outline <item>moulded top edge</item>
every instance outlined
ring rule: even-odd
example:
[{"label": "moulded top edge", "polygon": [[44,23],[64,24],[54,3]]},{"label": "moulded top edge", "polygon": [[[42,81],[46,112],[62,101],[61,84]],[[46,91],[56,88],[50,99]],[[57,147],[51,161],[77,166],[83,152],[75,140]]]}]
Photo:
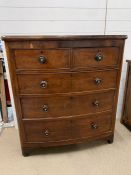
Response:
[{"label": "moulded top edge", "polygon": [[127,39],[127,35],[13,35],[15,36],[11,35],[10,36],[8,35],[4,35],[6,36],[1,36],[1,39],[4,41],[25,41],[29,40],[27,41],[32,40],[84,40],[91,39],[89,40],[96,39],[117,39],[115,40],[120,39]]}]

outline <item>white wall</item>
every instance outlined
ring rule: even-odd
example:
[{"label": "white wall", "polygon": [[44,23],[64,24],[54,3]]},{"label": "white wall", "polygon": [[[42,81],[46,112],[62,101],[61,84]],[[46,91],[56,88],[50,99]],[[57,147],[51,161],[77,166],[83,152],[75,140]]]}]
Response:
[{"label": "white wall", "polygon": [[0,0],[0,18],[1,26],[0,33],[3,34],[92,34],[96,33],[99,34],[103,34],[104,31],[106,6],[106,0],[77,0],[33,0]]},{"label": "white wall", "polygon": [[10,35],[14,34],[17,35],[21,35],[30,34],[28,35],[37,34],[41,35],[56,34],[62,34],[60,35],[67,34],[88,34],[86,35],[95,34],[97,35],[102,34],[125,34],[129,36],[129,37],[126,43],[123,68],[121,82],[119,99],[117,116],[120,117],[124,85],[126,69],[125,59],[130,59],[131,53],[130,49],[131,45],[131,0],[0,0],[0,35]]},{"label": "white wall", "polygon": [[131,1],[129,0],[108,0],[107,11],[106,29],[106,33],[104,34],[124,34],[128,35],[128,39],[126,41],[125,48],[123,65],[122,72],[120,88],[119,95],[118,107],[117,112],[117,116],[119,117],[121,116],[121,112],[123,100],[123,96],[125,83],[126,71],[127,66],[126,61],[127,59],[131,59]]}]

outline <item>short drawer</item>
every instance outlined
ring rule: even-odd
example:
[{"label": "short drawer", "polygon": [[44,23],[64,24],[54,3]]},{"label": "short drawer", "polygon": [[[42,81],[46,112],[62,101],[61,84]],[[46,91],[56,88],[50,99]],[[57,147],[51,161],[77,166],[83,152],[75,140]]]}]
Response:
[{"label": "short drawer", "polygon": [[82,48],[74,49],[73,52],[73,67],[76,68],[92,67],[109,66],[117,66],[117,65],[119,62],[119,49],[116,47],[106,47],[104,48]]},{"label": "short drawer", "polygon": [[16,69],[50,69],[66,69],[70,67],[70,50],[68,49],[47,49],[43,50],[16,50],[15,49],[14,54]]},{"label": "short drawer", "polygon": [[24,94],[44,94],[61,93],[66,93],[70,91],[71,91],[71,75],[67,73],[59,74],[61,73],[55,74],[50,73],[47,73],[43,74],[24,74],[20,74],[17,76],[19,89],[19,93]]},{"label": "short drawer", "polygon": [[22,110],[23,118],[54,118],[67,116],[78,115],[82,115],[84,114],[95,113],[109,110],[113,110],[112,109],[114,101],[114,91],[109,91],[111,92],[106,92],[100,93],[90,94],[62,96],[54,96],[34,97],[22,97],[20,101]]},{"label": "short drawer", "polygon": [[77,118],[73,119],[72,122],[72,137],[75,138],[83,138],[97,136],[102,134],[106,132],[110,132],[111,130],[112,118],[110,113],[100,113],[100,114],[88,116],[84,116]]},{"label": "short drawer", "polygon": [[36,120],[38,121],[24,121],[25,135],[26,133],[27,142],[51,142],[55,141],[71,139],[71,129],[70,120],[56,120],[58,121],[52,120],[40,121]]}]

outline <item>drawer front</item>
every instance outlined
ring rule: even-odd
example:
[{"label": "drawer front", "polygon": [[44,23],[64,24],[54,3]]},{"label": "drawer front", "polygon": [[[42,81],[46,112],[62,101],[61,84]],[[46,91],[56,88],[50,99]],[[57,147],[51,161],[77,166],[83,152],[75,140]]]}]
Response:
[{"label": "drawer front", "polygon": [[45,74],[23,75],[22,74],[17,76],[19,89],[19,92],[25,94],[42,94],[59,93],[65,93],[70,92],[71,88],[71,85],[70,74],[66,73],[64,75],[64,73],[62,74]]},{"label": "drawer front", "polygon": [[68,49],[55,49],[57,50],[51,49],[48,49],[44,50],[15,50],[14,54],[16,67],[18,69],[59,69],[61,68],[66,69],[70,67],[70,50]]},{"label": "drawer front", "polygon": [[67,116],[78,115],[101,112],[108,110],[112,110],[112,106],[114,101],[114,91],[112,91],[110,92],[99,93],[91,94],[78,95],[70,96],[56,96],[36,97],[26,97],[21,98],[21,106],[23,114],[23,118],[51,118]]},{"label": "drawer front", "polygon": [[71,138],[71,129],[70,120],[65,120],[49,121],[45,120],[47,121],[28,121],[24,122],[25,134],[26,134],[27,142],[46,142],[53,141],[66,140]]},{"label": "drawer front", "polygon": [[116,88],[117,71],[115,70],[108,70],[106,71],[102,71],[88,72],[84,73],[86,72],[81,72],[77,73],[77,72],[72,74],[72,91],[75,92],[86,91],[99,90],[112,88]]},{"label": "drawer front", "polygon": [[114,101],[114,91],[111,91],[109,92],[98,93],[90,94],[85,95],[87,94],[73,96],[72,103],[72,114],[75,115],[81,115],[85,114],[94,113],[110,110],[112,110],[113,105]]},{"label": "drawer front", "polygon": [[74,49],[73,52],[73,58],[74,64],[73,62],[73,67],[78,68],[91,67],[108,66],[115,66],[117,65],[119,60],[118,56],[119,50],[117,47],[108,47],[106,48],[90,48]]},{"label": "drawer front", "polygon": [[76,117],[73,121],[72,119],[72,134],[73,138],[80,138],[84,137],[83,138],[96,136],[102,134],[102,133],[111,131],[111,127],[112,121],[111,114],[107,113],[102,113],[100,114],[99,114],[91,116],[85,116],[77,118]]},{"label": "drawer front", "polygon": [[111,88],[115,88],[116,86],[117,71],[115,70],[109,70],[107,71],[85,72],[65,73],[52,74],[50,73],[43,74],[39,74],[29,75],[30,74],[24,75],[18,75],[18,81],[19,89],[20,93],[27,94],[43,94],[60,93],[77,92],[88,91],[106,89]]},{"label": "drawer front", "polygon": [[21,98],[21,105],[23,116],[23,118],[51,118],[56,117],[67,116],[71,115],[71,101],[69,96],[51,96],[53,97],[47,96],[49,97],[32,97],[28,98],[28,97],[25,98]]},{"label": "drawer front", "polygon": [[46,120],[42,121],[38,120],[34,121],[30,120],[28,121],[24,121],[24,127],[27,140],[25,141],[30,142],[52,142],[65,140],[81,138],[86,138],[96,136],[102,134],[111,130],[111,123],[112,119],[111,118],[111,114],[104,113],[100,113],[102,114],[87,116],[82,116],[73,118],[69,118],[64,120],[63,119],[51,120]]}]

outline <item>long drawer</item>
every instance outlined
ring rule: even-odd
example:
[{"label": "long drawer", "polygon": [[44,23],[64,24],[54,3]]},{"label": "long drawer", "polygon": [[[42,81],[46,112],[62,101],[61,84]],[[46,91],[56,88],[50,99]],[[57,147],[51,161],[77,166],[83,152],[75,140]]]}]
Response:
[{"label": "long drawer", "polygon": [[116,47],[105,47],[103,48],[78,48],[73,50],[73,61],[74,59],[73,67],[77,68],[92,67],[96,67],[100,66],[98,67],[105,66],[117,66],[119,59],[118,55],[119,49]]},{"label": "long drawer", "polygon": [[16,69],[66,69],[70,67],[70,49],[46,49],[44,50],[15,50],[14,53],[14,57],[15,61]]},{"label": "long drawer", "polygon": [[81,138],[85,138],[101,135],[99,134],[104,134],[105,132],[109,132],[111,129],[111,114],[104,113],[102,114],[87,116],[81,116],[78,118],[75,117],[73,120],[73,118],[52,120],[40,120],[32,121],[34,120],[24,121],[25,135],[26,133],[27,142],[49,142],[73,139]]},{"label": "long drawer", "polygon": [[113,105],[114,101],[114,97],[115,91],[109,91],[107,92],[103,92],[99,93],[78,95],[58,96],[52,96],[32,97],[22,97],[20,101],[21,103],[22,112],[23,118],[51,118],[62,117],[66,116],[79,115],[91,113],[95,113],[104,111],[108,110],[112,110]]},{"label": "long drawer", "polygon": [[35,74],[19,74],[17,78],[18,79],[19,93],[24,94],[44,94],[59,93],[78,92],[86,91],[99,90],[105,89],[114,88],[116,87],[116,83],[117,71],[115,70],[104,70],[102,71],[88,72],[84,72],[64,73],[55,73]]}]

